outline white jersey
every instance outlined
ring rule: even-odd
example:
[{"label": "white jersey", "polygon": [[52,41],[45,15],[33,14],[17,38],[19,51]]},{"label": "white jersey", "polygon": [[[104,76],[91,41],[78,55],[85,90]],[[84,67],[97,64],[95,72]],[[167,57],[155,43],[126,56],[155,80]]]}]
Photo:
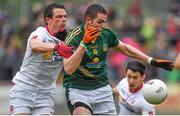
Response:
[{"label": "white jersey", "polygon": [[28,39],[25,56],[24,57],[22,65],[20,68],[20,71],[18,71],[12,81],[17,85],[22,87],[26,89],[38,92],[44,91],[48,91],[50,90],[55,91],[56,83],[57,78],[60,72],[63,71],[63,66],[62,57],[60,56],[56,53],[52,51],[52,52],[37,53],[33,52],[32,51],[30,47],[29,42],[32,36],[37,35],[43,42],[48,43],[58,43],[61,41],[51,35],[50,34],[45,27],[38,27],[35,31],[31,33],[30,37]]},{"label": "white jersey", "polygon": [[123,78],[125,79],[122,79],[116,87],[121,97],[121,99],[119,103],[120,107],[120,115],[155,115],[155,112],[154,105],[148,103],[144,98],[142,92],[142,88],[138,91],[135,93],[133,93],[129,92],[128,83],[127,78]]}]

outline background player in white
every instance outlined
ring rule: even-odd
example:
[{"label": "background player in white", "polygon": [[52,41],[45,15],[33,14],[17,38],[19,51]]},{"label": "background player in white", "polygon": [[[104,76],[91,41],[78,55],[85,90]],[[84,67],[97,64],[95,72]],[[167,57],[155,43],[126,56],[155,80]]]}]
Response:
[{"label": "background player in white", "polygon": [[63,67],[62,56],[68,58],[71,54],[71,47],[65,46],[61,40],[65,39],[66,33],[65,27],[66,25],[66,12],[64,6],[60,5],[56,3],[54,3],[47,6],[44,11],[44,19],[47,27],[39,27],[33,32],[31,34],[28,40],[27,45],[26,51],[22,65],[20,69],[16,74],[12,81],[15,85],[13,87],[10,92],[10,98],[9,105],[10,103],[11,114],[23,115],[46,114],[52,114],[54,111],[54,99],[56,83],[57,78],[60,71],[63,71]]},{"label": "background player in white", "polygon": [[142,93],[143,84],[145,77],[145,65],[138,61],[135,60],[128,62],[126,69],[126,77],[121,80],[118,85],[114,88],[113,89],[114,94],[120,96],[119,104],[120,108],[120,115],[155,115],[155,111],[154,106],[150,104],[146,101],[145,100]]}]

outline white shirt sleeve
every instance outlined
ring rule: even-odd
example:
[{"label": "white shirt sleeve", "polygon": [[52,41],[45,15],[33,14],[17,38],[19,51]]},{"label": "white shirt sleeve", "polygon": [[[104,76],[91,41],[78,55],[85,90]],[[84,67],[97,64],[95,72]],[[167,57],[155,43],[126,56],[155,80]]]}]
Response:
[{"label": "white shirt sleeve", "polygon": [[123,78],[118,84],[116,87],[116,88],[119,93],[121,97],[124,97],[125,92],[124,94],[126,88],[127,82],[127,78]]},{"label": "white shirt sleeve", "polygon": [[143,102],[145,103],[142,107],[142,115],[147,115],[151,116],[155,115],[155,110],[154,105],[152,105],[148,103],[145,101]]},{"label": "white shirt sleeve", "polygon": [[43,38],[43,35],[45,32],[43,27],[41,27],[37,28],[34,32],[32,32],[29,38],[30,40],[33,36],[37,36],[36,40],[37,39],[40,39],[41,41],[45,41],[45,38]]}]

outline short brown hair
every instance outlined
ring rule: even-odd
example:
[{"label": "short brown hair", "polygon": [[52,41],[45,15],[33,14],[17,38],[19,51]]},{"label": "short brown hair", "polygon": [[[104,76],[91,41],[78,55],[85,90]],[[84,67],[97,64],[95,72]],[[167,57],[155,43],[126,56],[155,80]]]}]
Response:
[{"label": "short brown hair", "polygon": [[98,13],[107,14],[107,12],[105,8],[100,5],[96,4],[92,4],[94,5],[90,5],[87,9],[85,13],[85,17],[90,17],[88,18],[92,19],[96,18],[97,14]]}]

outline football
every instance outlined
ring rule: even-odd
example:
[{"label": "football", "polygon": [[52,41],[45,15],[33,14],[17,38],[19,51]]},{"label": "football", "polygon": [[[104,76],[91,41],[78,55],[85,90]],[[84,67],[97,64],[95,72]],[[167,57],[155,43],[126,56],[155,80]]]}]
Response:
[{"label": "football", "polygon": [[166,99],[168,94],[167,85],[162,81],[158,79],[154,79],[150,80],[144,84],[142,91],[143,95],[145,99],[148,103],[156,105],[161,103]]}]

